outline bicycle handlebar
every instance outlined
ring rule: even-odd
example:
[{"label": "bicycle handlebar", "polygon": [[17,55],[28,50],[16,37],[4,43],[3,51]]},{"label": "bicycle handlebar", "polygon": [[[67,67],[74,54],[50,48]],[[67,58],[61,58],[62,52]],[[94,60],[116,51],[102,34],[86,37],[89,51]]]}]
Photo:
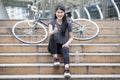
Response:
[{"label": "bicycle handlebar", "polygon": [[35,6],[31,6],[31,10],[35,12],[38,12],[38,8]]}]

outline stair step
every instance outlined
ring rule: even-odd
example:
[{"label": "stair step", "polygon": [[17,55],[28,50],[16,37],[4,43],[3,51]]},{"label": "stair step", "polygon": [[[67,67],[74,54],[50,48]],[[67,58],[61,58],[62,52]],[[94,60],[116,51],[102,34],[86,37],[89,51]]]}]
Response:
[{"label": "stair step", "polygon": [[[50,55],[50,53],[0,53],[0,56],[41,56]],[[78,53],[77,55],[84,56],[120,56],[120,53]],[[74,53],[70,53],[68,54],[74,56],[77,54]]]},{"label": "stair step", "polygon": [[0,20],[0,26],[2,27],[6,26],[4,27],[13,27],[13,25],[17,22],[21,20]]},{"label": "stair step", "polygon": [[[120,41],[120,38],[119,40],[120,35],[98,35],[98,37],[94,38],[95,39],[84,41],[74,40],[71,42],[75,44],[84,43],[118,43],[119,45]],[[18,40],[14,37],[11,35],[0,35],[0,41],[1,39],[0,43],[3,44],[7,44],[5,43],[10,44],[15,43],[13,44],[17,43],[16,44],[22,43],[22,42]],[[48,43],[48,39],[46,39],[46,40],[41,43]],[[8,38],[9,38],[9,39],[8,40]]]},{"label": "stair step", "polygon": [[[31,63],[32,64],[28,63],[25,63],[21,64],[0,64],[0,71],[1,69],[0,75],[6,75],[4,74],[12,75],[16,75],[14,74],[18,75],[18,74],[22,75],[25,74],[23,75],[28,74],[26,75],[33,74],[63,74],[64,69],[64,65],[63,63],[59,66],[61,67],[55,67],[54,68],[53,63],[33,63],[35,64]],[[70,63],[70,68],[71,74],[120,74],[120,64],[118,63]]]},{"label": "stair step", "polygon": [[[0,63],[35,63],[37,62],[42,63],[46,63],[50,62],[51,63],[53,62],[53,58],[50,53],[0,53]],[[77,59],[77,62],[84,63],[89,63],[87,62],[92,63],[96,63],[94,62],[99,63],[116,63],[118,62],[119,64],[120,60],[120,53],[69,53],[70,55],[70,62],[72,63],[76,62]],[[60,62],[63,62],[63,57],[59,56],[60,60]]]},{"label": "stair step", "polygon": [[120,24],[119,20],[95,20],[95,21],[100,27],[104,27],[102,26],[107,27],[119,27],[120,25]]},{"label": "stair step", "polygon": [[[104,35],[108,34],[111,35],[115,35],[120,34],[119,30],[120,32],[120,26],[117,27],[100,27],[100,30],[99,35]],[[112,32],[111,33],[111,31],[112,31]]]},{"label": "stair step", "polygon": [[[111,35],[109,34],[113,35],[120,34],[119,30],[120,32],[120,27],[109,27],[101,28],[100,26],[100,30],[99,35],[103,35],[107,34]],[[12,28],[4,27],[0,27],[0,34],[12,34]],[[111,31],[112,29],[112,33]]]},{"label": "stair step", "polygon": [[[32,79],[39,78],[64,78],[64,76],[62,75],[0,75],[0,79],[25,79],[34,78]],[[100,74],[87,74],[89,75],[85,74],[87,75],[71,75],[71,78],[80,78],[78,79],[83,78],[116,78],[114,79],[119,78],[120,78],[120,75],[118,74],[113,74],[109,75],[109,74],[104,75]]]},{"label": "stair step", "polygon": [[[120,34],[102,34],[97,36],[104,37],[119,37],[120,35]],[[13,35],[9,34],[3,34],[1,35],[0,33],[0,37],[15,37]]]},{"label": "stair step", "polygon": [[[47,66],[45,67],[52,66],[54,65],[51,63],[22,63],[24,64],[20,63],[18,64],[0,64],[0,67],[24,67],[22,66],[27,67],[38,67],[39,66],[44,67]],[[120,67],[120,63],[70,63],[70,66],[78,66],[76,67],[81,66],[116,66]],[[65,65],[63,64],[62,62],[61,66]]]},{"label": "stair step", "polygon": [[[112,44],[70,44],[70,46],[120,46],[120,44],[114,44],[110,43]],[[24,44],[20,43],[22,44],[0,44],[0,46],[47,46],[49,44]]]},{"label": "stair step", "polygon": [[[70,47],[70,52],[75,52],[76,50],[82,53],[87,52],[91,52],[89,53],[95,52],[102,53],[106,52],[111,53],[109,52],[119,53],[120,51],[120,44],[94,44],[90,43],[92,44],[71,44]],[[5,53],[9,52],[13,53],[14,52],[28,52],[26,53],[31,52],[40,52],[40,53],[44,52],[48,52],[47,47],[48,44],[0,44],[0,52],[2,53],[3,52],[7,52]]]},{"label": "stair step", "polygon": [[[22,19],[20,20],[0,20],[0,27],[3,27],[12,28],[15,24],[16,23],[20,21],[24,21]],[[49,19],[42,19],[42,21],[48,24]],[[8,25],[8,23],[9,23],[9,24]]]}]

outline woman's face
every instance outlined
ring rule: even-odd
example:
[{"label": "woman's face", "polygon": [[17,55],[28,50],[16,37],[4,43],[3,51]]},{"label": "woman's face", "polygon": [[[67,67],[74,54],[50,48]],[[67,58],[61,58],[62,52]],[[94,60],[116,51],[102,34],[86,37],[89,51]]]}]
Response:
[{"label": "woman's face", "polygon": [[61,20],[64,16],[65,12],[63,10],[59,9],[57,10],[56,11],[56,15],[57,19]]}]

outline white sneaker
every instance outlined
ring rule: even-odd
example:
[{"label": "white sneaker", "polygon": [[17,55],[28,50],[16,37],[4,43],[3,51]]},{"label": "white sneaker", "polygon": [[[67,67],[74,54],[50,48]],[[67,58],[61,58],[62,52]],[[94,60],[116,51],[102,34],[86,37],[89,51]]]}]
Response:
[{"label": "white sneaker", "polygon": [[60,62],[54,62],[54,66],[60,66]]},{"label": "white sneaker", "polygon": [[60,63],[58,58],[56,59],[54,59],[54,66],[60,66]]},{"label": "white sneaker", "polygon": [[66,78],[70,78],[71,77],[70,70],[68,69],[64,71],[64,77]]}]

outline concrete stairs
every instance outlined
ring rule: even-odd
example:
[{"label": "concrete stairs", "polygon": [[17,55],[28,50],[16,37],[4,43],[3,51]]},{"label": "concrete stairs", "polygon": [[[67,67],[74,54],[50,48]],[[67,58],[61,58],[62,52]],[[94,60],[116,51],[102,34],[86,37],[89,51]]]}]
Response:
[{"label": "concrete stairs", "polygon": [[[70,66],[72,77],[71,75],[71,80],[116,80],[120,80],[120,21],[115,20],[117,21],[108,20],[104,21],[99,20],[95,22],[99,25],[100,29],[100,34],[95,38],[91,40],[85,41],[80,41],[74,40],[70,46]],[[10,80],[8,79],[17,80],[63,80],[64,76],[63,75],[63,69],[64,71],[63,64],[63,60],[61,56],[60,55],[61,66],[58,68],[53,67],[53,59],[51,55],[47,52],[48,39],[43,42],[39,44],[25,44],[19,41],[12,35],[11,31],[12,27],[17,21],[13,20],[0,20],[0,80]],[[78,51],[78,54],[75,52]]]}]

